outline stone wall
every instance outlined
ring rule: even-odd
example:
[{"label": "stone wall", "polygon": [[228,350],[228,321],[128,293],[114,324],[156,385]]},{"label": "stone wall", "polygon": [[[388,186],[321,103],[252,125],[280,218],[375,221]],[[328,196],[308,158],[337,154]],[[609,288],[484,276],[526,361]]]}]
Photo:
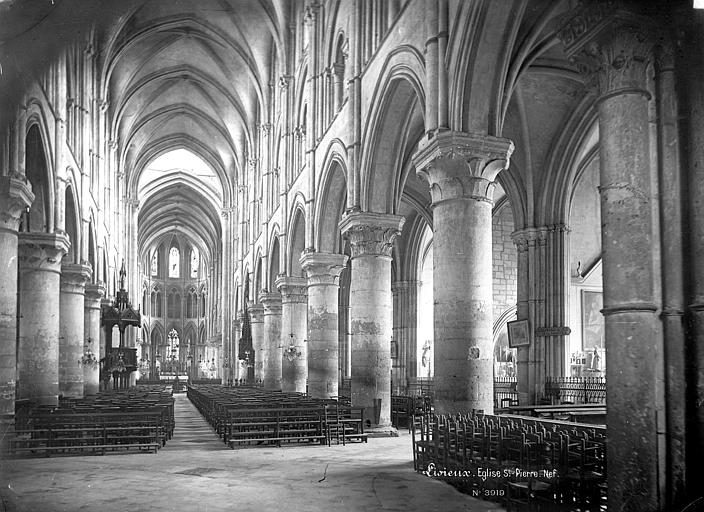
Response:
[{"label": "stone wall", "polygon": [[509,203],[505,203],[493,216],[492,220],[493,268],[493,315],[494,321],[507,309],[516,305],[517,295],[517,249],[510,236],[514,229],[512,213]]}]

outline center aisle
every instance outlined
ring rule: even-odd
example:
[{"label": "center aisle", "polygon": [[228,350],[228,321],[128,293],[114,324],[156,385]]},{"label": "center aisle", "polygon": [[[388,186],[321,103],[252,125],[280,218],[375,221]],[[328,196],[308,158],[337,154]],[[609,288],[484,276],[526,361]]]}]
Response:
[{"label": "center aisle", "polygon": [[159,451],[191,450],[228,450],[227,446],[222,442],[211,427],[187,397],[185,393],[174,394],[175,401],[174,406],[174,415],[175,425],[173,438],[167,441],[166,446]]}]

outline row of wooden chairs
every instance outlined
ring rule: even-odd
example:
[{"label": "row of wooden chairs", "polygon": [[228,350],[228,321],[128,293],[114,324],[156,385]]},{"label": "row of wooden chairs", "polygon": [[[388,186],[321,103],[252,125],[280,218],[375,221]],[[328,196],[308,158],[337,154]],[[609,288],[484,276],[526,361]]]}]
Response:
[{"label": "row of wooden chairs", "polygon": [[392,395],[391,400],[391,415],[392,425],[397,428],[406,427],[410,433],[412,428],[413,418],[428,413],[432,412],[432,398],[426,395],[411,396],[407,395]]},{"label": "row of wooden chairs", "polygon": [[330,445],[333,441],[344,444],[350,441],[366,441],[367,436],[364,432],[363,410],[352,408],[337,400],[314,399],[300,393],[285,393],[254,388],[232,388],[220,386],[194,386],[188,388],[188,397],[225,443],[232,447],[255,444],[260,445],[304,442]]},{"label": "row of wooden chairs", "polygon": [[170,389],[158,385],[136,389],[132,388],[116,392],[104,392],[82,398],[60,399],[58,407],[38,406],[31,409],[25,424],[16,426],[13,436],[5,445],[10,456],[104,454],[118,451],[155,452],[166,444],[173,434],[174,424],[173,398]]},{"label": "row of wooden chairs", "polygon": [[505,503],[509,510],[543,509],[548,510],[600,510],[605,504],[606,485],[605,430],[592,426],[578,426],[572,423],[541,420],[537,418],[520,419],[472,413],[474,414],[441,416],[429,414],[422,415],[414,420],[412,433],[415,470],[433,476],[448,477],[452,483],[476,496],[490,496]]}]

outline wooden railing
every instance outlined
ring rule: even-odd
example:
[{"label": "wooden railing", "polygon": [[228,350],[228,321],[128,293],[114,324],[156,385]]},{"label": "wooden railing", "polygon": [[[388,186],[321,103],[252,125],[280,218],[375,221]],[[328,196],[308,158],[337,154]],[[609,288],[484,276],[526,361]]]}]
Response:
[{"label": "wooden railing", "polygon": [[495,407],[501,407],[504,405],[513,405],[518,403],[517,382],[515,378],[507,377],[499,377],[494,379],[494,397]]},{"label": "wooden railing", "polygon": [[606,379],[603,377],[546,377],[544,390],[545,398],[553,403],[606,403]]}]

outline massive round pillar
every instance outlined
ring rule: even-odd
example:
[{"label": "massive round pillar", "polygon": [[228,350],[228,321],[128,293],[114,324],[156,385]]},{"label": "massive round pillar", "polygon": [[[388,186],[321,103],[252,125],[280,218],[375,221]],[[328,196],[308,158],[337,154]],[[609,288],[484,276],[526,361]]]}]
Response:
[{"label": "massive round pillar", "polygon": [[584,33],[583,16],[574,17],[561,31],[567,52],[579,61],[582,69],[596,86],[599,121],[599,148],[604,306],[607,365],[607,427],[608,493],[609,509],[621,511],[664,510],[664,468],[666,444],[659,434],[665,430],[662,383],[663,364],[662,324],[658,316],[659,272],[655,267],[660,255],[656,252],[657,230],[653,204],[658,202],[657,191],[652,189],[656,174],[651,166],[648,66],[653,57],[650,20],[625,11],[615,11],[603,17],[594,31]]},{"label": "massive round pillar", "polygon": [[[84,335],[88,349],[92,352],[96,359],[99,359],[101,325],[100,327],[101,300],[105,293],[105,287],[101,284],[86,284],[85,289],[84,314]],[[96,394],[99,390],[99,365],[83,365],[84,395]]]},{"label": "massive round pillar", "polygon": [[17,319],[18,225],[21,214],[34,198],[31,188],[22,175],[0,176],[0,236],[0,314],[0,421],[12,422],[15,410]]},{"label": "massive round pillar", "polygon": [[434,312],[435,406],[437,413],[467,412],[474,409],[493,413],[492,225],[491,220],[495,176],[507,166],[514,145],[509,140],[483,135],[452,132],[440,132],[422,147],[414,157],[417,173],[430,184],[433,212],[433,257],[434,265],[433,282]]},{"label": "massive round pillar", "polygon": [[280,346],[281,342],[281,320],[282,310],[281,295],[278,293],[264,293],[260,295],[260,300],[264,308],[263,326],[264,336],[261,352],[257,357],[263,362],[263,388],[270,390],[281,390],[282,386],[281,382],[282,376],[282,362]]},{"label": "massive round pillar", "polygon": [[393,215],[361,212],[355,212],[346,216],[340,223],[341,232],[350,241],[351,255],[350,310],[351,354],[351,405],[365,407],[365,416],[372,431],[394,433],[391,424],[391,356],[390,352],[393,324],[393,302],[391,286],[391,256],[394,239],[400,234],[405,218]]},{"label": "massive round pillar", "polygon": [[252,346],[254,350],[254,382],[247,382],[247,384],[258,384],[264,379],[263,370],[264,366],[262,356],[264,349],[264,339],[265,335],[264,326],[264,309],[261,303],[252,303],[249,308],[249,312],[251,321],[251,326]]},{"label": "massive round pillar", "polygon": [[18,348],[18,374],[19,398],[28,399],[37,404],[48,405],[58,405],[59,383],[59,305],[61,262],[69,247],[68,237],[63,233],[21,233],[19,237],[20,307],[19,343]]},{"label": "massive round pillar", "polygon": [[349,257],[339,254],[315,253],[305,253],[301,259],[301,265],[307,276],[308,282],[308,392],[310,396],[318,398],[330,398],[338,395],[339,361],[339,317],[338,313],[339,293],[339,277]]},{"label": "massive round pillar", "polygon": [[280,344],[282,348],[282,391],[287,392],[306,392],[308,372],[307,363],[307,283],[304,278],[283,276],[277,279],[275,283],[281,294],[282,302],[281,331]]},{"label": "massive round pillar", "polygon": [[60,325],[59,348],[59,392],[61,396],[77,398],[83,397],[84,391],[83,365],[80,361],[84,352],[85,338],[84,334],[85,296],[85,284],[90,278],[92,271],[90,266],[76,264],[64,263],[61,270],[60,293]]}]

